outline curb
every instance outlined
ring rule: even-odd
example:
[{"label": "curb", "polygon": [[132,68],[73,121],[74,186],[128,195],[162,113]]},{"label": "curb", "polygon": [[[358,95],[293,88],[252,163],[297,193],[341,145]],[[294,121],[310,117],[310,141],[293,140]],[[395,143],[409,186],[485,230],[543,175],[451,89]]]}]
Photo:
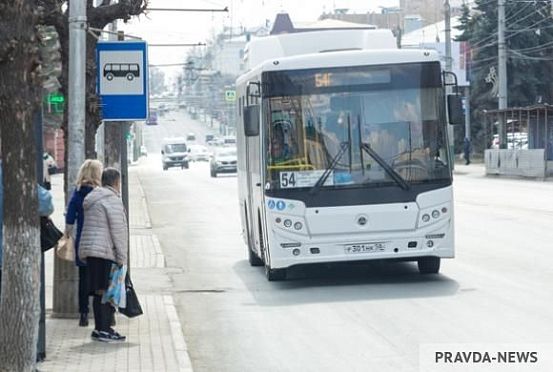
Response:
[{"label": "curb", "polygon": [[[181,324],[174,302],[172,295],[164,295],[163,300],[167,317],[169,321],[171,331],[171,335],[179,368],[179,372],[193,372],[192,364],[188,352],[188,348],[185,339]],[[151,219],[150,219],[146,196],[142,186],[140,176],[137,175],[139,188],[141,197],[145,223],[147,229],[152,229]],[[165,257],[163,254],[159,240],[156,234],[152,233],[151,236],[157,258],[156,263],[156,268],[165,268]]]},{"label": "curb", "polygon": [[152,229],[152,226],[148,208],[146,196],[144,190],[142,186],[141,179],[139,174],[137,174],[138,183],[138,187],[140,192],[142,205],[144,213],[145,227],[147,229]]},{"label": "curb", "polygon": [[154,248],[156,255],[156,268],[164,268],[166,267],[165,262],[165,258],[161,249],[161,246],[158,238],[157,235],[153,234],[151,236],[154,247]]},{"label": "curb", "polygon": [[182,329],[182,327],[173,301],[173,297],[169,295],[163,295],[166,312],[169,319],[174,348],[176,353],[179,366],[179,372],[193,372],[192,364],[189,355],[187,346]]}]

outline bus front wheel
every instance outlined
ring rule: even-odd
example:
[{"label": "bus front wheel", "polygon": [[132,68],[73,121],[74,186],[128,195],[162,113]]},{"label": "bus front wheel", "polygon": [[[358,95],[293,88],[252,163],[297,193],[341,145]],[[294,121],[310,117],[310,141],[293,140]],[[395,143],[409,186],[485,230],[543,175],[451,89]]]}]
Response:
[{"label": "bus front wheel", "polygon": [[263,266],[263,262],[251,248],[252,247],[248,246],[248,259],[250,266],[254,267]]},{"label": "bus front wheel", "polygon": [[268,281],[281,281],[286,279],[286,269],[272,269],[268,266],[266,264],[265,269],[265,273]]},{"label": "bus front wheel", "polygon": [[418,260],[418,267],[420,274],[436,274],[439,272],[440,266],[440,261],[441,261],[439,257],[423,257]]}]

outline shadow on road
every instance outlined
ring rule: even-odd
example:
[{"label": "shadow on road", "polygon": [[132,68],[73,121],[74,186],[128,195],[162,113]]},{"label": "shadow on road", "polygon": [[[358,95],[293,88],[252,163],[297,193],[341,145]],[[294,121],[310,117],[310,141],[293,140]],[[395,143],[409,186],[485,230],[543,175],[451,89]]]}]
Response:
[{"label": "shadow on road", "polygon": [[[288,270],[288,280],[278,282],[268,282],[265,277],[263,268],[250,267],[247,261],[240,261],[233,267],[253,295],[257,303],[262,306],[271,306],[294,305],[301,303],[312,303],[383,300],[449,296],[455,295],[459,289],[459,283],[443,274],[433,275],[420,275],[415,263],[375,261],[343,264],[322,264],[293,267]],[[252,275],[252,271],[256,271],[258,276]]]}]

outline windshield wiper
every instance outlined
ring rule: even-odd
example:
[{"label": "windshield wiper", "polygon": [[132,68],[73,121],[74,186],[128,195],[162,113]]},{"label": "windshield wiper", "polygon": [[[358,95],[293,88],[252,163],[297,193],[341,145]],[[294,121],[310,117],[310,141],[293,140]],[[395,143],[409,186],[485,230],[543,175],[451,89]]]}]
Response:
[{"label": "windshield wiper", "polygon": [[328,166],[312,188],[309,193],[314,195],[325,182],[329,176],[332,171],[333,171],[343,155],[350,147],[350,142],[342,142],[340,146],[340,150],[338,152],[331,161],[330,165]]},{"label": "windshield wiper", "polygon": [[410,188],[408,183],[402,178],[400,174],[395,171],[384,159],[379,156],[377,152],[372,149],[369,144],[363,142],[361,145],[361,149],[365,151],[370,156],[379,164],[402,189],[407,190]]}]

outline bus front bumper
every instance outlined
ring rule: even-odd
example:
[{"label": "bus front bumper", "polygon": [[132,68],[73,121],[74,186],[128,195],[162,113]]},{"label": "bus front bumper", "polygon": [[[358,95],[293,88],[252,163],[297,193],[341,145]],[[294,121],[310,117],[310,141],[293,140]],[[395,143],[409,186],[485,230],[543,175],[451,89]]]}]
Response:
[{"label": "bus front bumper", "polygon": [[270,235],[270,268],[286,268],[298,265],[322,263],[362,261],[371,260],[397,260],[414,261],[421,257],[432,256],[443,258],[454,258],[454,232],[452,219],[426,229],[402,233],[386,234],[365,234],[357,236],[343,236],[321,237],[313,239],[292,239],[288,236],[283,236],[277,231],[272,231]]}]

